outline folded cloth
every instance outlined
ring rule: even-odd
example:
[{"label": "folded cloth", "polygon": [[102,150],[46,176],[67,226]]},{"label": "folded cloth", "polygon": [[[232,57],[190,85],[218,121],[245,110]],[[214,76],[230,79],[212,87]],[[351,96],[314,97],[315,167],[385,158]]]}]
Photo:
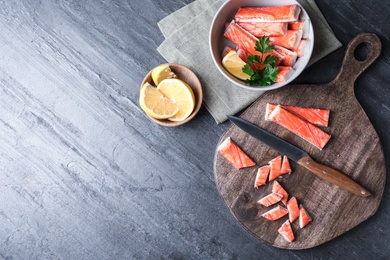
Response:
[{"label": "folded cloth", "polygon": [[[159,21],[158,25],[165,39],[157,49],[160,54],[170,63],[177,63],[185,66],[189,68],[198,76],[203,88],[203,104],[213,117],[217,123],[222,123],[227,119],[226,115],[232,115],[238,113],[252,103],[265,92],[263,91],[255,91],[239,88],[222,76],[216,67],[213,63],[209,49],[209,32],[212,20],[215,14],[225,0],[196,0]],[[315,34],[315,47],[309,65],[310,65],[342,46],[335,36],[326,20],[317,6],[314,0],[297,0],[305,8],[311,19]]]}]

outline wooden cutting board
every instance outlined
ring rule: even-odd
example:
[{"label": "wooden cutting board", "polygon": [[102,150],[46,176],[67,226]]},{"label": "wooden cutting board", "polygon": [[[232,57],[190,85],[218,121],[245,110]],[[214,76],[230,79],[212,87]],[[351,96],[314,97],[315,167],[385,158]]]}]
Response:
[{"label": "wooden cutting board", "polygon": [[[237,170],[216,151],[214,159],[214,170],[216,185],[228,208],[243,228],[265,243],[279,248],[300,249],[315,247],[344,233],[370,217],[377,211],[384,190],[386,174],[383,151],[377,134],[366,114],[356,99],[354,93],[354,81],[380,54],[381,44],[377,35],[364,33],[355,37],[349,44],[338,76],[329,83],[321,85],[291,85],[275,91],[267,92],[242,113],[240,117],[256,124],[308,152],[315,160],[342,171],[370,191],[373,195],[366,198],[359,197],[321,179],[291,160],[292,173],[277,180],[291,196],[295,196],[300,204],[304,206],[314,220],[301,230],[297,220],[291,224],[296,238],[293,243],[287,243],[277,231],[288,216],[271,222],[260,215],[270,209],[258,204],[257,201],[271,192],[273,182],[254,189],[254,182],[257,169],[279,155],[278,153],[233,125],[221,136],[218,145],[229,136],[258,164],[253,167]],[[322,151],[275,123],[264,120],[265,108],[267,102],[287,105],[331,109],[329,126],[322,129],[333,136]],[[363,61],[357,60],[354,54],[357,47],[362,44],[366,45],[368,54]]]}]

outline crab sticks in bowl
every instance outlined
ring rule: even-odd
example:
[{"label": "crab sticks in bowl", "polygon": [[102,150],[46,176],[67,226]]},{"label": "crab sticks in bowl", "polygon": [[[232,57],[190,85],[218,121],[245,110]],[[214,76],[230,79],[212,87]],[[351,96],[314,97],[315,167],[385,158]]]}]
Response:
[{"label": "crab sticks in bowl", "polygon": [[[293,0],[275,0],[271,2],[263,0],[248,0],[244,1],[230,0],[223,4],[217,12],[214,18],[210,29],[209,42],[210,50],[213,61],[221,74],[236,85],[243,88],[262,91],[280,88],[294,80],[306,67],[310,59],[314,45],[314,35],[313,28],[307,13],[299,3]],[[229,59],[234,58],[234,62],[229,61]]]}]

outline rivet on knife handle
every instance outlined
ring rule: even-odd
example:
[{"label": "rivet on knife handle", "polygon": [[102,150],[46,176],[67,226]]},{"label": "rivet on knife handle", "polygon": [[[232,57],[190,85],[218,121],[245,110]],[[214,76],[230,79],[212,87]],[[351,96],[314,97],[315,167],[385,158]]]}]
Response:
[{"label": "rivet on knife handle", "polygon": [[367,197],[371,195],[369,191],[360,185],[344,174],[332,168],[316,162],[308,155],[299,160],[298,163],[306,168],[316,175],[323,179],[336,185],[359,196],[363,197]]}]

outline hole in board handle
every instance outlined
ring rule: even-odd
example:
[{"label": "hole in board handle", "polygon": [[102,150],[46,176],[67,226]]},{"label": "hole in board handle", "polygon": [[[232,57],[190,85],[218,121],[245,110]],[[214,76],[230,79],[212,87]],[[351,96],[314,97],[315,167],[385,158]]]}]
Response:
[{"label": "hole in board handle", "polygon": [[365,43],[361,43],[357,45],[354,52],[354,56],[358,61],[362,61],[366,60],[366,59],[368,55],[368,51],[367,44]]}]

